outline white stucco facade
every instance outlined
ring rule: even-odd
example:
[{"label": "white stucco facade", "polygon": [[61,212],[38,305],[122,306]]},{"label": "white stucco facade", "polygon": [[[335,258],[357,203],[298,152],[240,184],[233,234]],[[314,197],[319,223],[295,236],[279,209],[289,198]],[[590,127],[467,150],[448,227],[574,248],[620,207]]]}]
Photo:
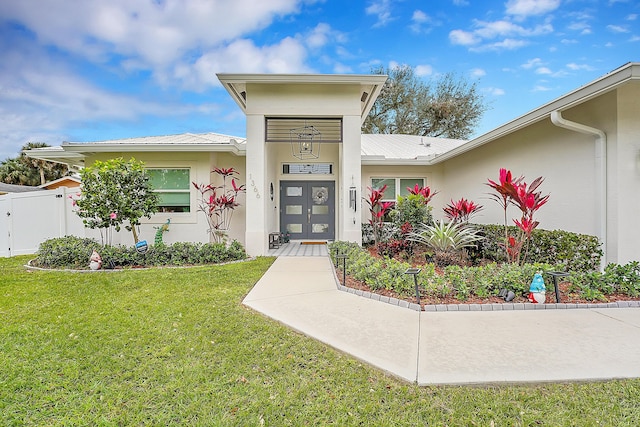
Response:
[{"label": "white stucco facade", "polygon": [[[210,172],[213,167],[232,167],[239,172],[239,181],[248,187],[235,213],[229,237],[241,241],[252,256],[268,253],[268,233],[283,231],[281,186],[289,182],[330,182],[336,189],[330,204],[333,208],[332,235],[335,240],[361,241],[361,224],[370,218],[364,198],[373,179],[419,179],[439,194],[431,202],[435,219],[442,217],[442,207],[450,201],[463,197],[484,205],[484,210],[474,219],[480,223],[503,223],[502,209],[488,197],[487,179],[497,179],[499,168],[506,168],[530,182],[539,176],[545,177],[540,191],[551,196],[548,203],[536,214],[541,228],[565,230],[599,236],[606,251],[605,262],[623,263],[639,259],[640,228],[635,220],[640,207],[640,63],[629,63],[598,79],[470,141],[443,140],[404,135],[361,135],[361,126],[386,79],[376,75],[282,75],[222,74],[217,77],[246,116],[246,141],[218,134],[183,135],[90,143],[72,143],[49,149],[32,150],[31,155],[80,167],[93,161],[116,157],[134,157],[145,162],[148,167],[184,167],[190,169],[193,181],[218,183]],[[277,119],[332,120],[340,123],[340,137],[322,144],[318,159],[301,160],[294,157],[288,140],[269,140],[268,121]],[[196,192],[191,190],[192,211],[171,216],[171,230],[165,237],[167,241],[208,241],[206,222],[195,206]],[[331,165],[329,172],[294,175],[285,172],[283,166],[307,163]],[[147,238],[170,214],[158,214],[141,226]],[[355,206],[351,201],[355,190]]]}]

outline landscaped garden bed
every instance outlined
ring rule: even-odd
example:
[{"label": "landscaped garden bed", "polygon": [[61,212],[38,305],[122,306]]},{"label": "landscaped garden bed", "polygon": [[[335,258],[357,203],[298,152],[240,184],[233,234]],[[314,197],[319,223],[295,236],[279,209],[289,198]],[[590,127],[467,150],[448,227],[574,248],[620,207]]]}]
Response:
[{"label": "landscaped garden bed", "polygon": [[182,242],[171,244],[156,244],[148,246],[144,253],[137,250],[135,246],[111,245],[103,245],[93,239],[70,236],[47,240],[41,244],[35,258],[30,262],[31,266],[39,268],[89,270],[90,258],[94,251],[100,255],[103,269],[116,269],[161,266],[175,266],[215,264],[245,259],[247,257],[243,247],[236,240],[228,245],[224,243],[194,243]]},{"label": "landscaped garden bed", "polygon": [[[539,229],[534,214],[550,199],[537,190],[544,180],[540,177],[527,184],[522,177],[514,178],[509,170],[501,169],[499,181],[489,180],[487,184],[493,192],[488,195],[504,209],[505,225],[474,225],[469,220],[483,207],[463,198],[446,205],[443,210],[445,219],[434,221],[430,201],[437,193],[426,187],[407,188],[406,197],[399,196],[395,203],[384,201],[385,186],[369,189],[368,204],[372,219],[363,228],[364,250],[354,243],[334,242],[329,249],[338,270],[345,266],[345,286],[416,303],[414,276],[405,273],[411,268],[420,270],[416,276],[421,304],[483,304],[507,302],[522,303],[535,299],[535,295],[544,295],[546,286],[546,302],[555,303],[556,299],[551,272],[563,272],[568,275],[559,280],[560,302],[565,303],[613,302],[639,299],[640,295],[640,262],[631,262],[625,265],[610,264],[600,272],[602,252],[598,237],[559,230],[550,231]],[[521,215],[509,225],[507,221],[509,207],[517,207]],[[336,263],[338,253],[345,259]],[[511,292],[511,298],[503,298]]]}]

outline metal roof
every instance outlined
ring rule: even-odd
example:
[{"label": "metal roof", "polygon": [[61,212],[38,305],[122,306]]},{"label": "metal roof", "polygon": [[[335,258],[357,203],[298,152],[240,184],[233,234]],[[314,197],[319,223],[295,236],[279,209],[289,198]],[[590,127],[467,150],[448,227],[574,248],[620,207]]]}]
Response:
[{"label": "metal roof", "polygon": [[465,144],[467,140],[462,140],[420,136],[397,134],[363,134],[361,138],[362,143],[361,150],[362,165],[388,165],[411,164],[426,164],[436,157]]}]

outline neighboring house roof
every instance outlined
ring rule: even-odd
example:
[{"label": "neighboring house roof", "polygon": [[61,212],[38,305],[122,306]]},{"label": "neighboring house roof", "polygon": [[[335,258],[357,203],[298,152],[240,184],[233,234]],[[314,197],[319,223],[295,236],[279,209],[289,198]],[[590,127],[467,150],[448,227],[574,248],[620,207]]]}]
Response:
[{"label": "neighboring house roof", "polygon": [[50,190],[50,189],[54,189],[65,186],[71,188],[81,186],[81,179],[74,176],[65,176],[58,179],[51,181],[39,186],[39,188]]},{"label": "neighboring house roof", "polygon": [[15,193],[19,193],[37,191],[42,191],[45,189],[38,187],[19,185],[12,184],[0,183],[0,194]]},{"label": "neighboring house roof", "polygon": [[362,143],[361,150],[362,165],[391,165],[414,164],[426,164],[437,156],[464,145],[467,141],[463,140],[395,134],[363,134],[361,139]]}]

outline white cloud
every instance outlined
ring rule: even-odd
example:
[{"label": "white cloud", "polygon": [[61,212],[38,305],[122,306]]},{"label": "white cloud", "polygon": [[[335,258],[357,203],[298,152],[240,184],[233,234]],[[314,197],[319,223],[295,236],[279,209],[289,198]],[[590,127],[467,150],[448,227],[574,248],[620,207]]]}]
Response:
[{"label": "white cloud", "polygon": [[509,39],[509,38],[502,41],[483,45],[478,47],[473,47],[469,50],[476,52],[494,51],[509,50],[514,50],[525,46],[529,43],[525,40]]},{"label": "white cloud", "polygon": [[634,21],[638,18],[638,14],[629,14],[625,19],[629,21]]},{"label": "white cloud", "polygon": [[220,85],[216,76],[216,72],[269,73],[298,73],[313,72],[305,64],[307,53],[305,47],[299,40],[288,37],[276,44],[268,46],[256,46],[253,41],[246,39],[237,40],[226,46],[211,50],[202,55],[192,64],[184,62],[174,67],[174,74],[166,77],[177,78],[183,80],[186,88],[196,91],[204,90],[209,86]]},{"label": "white cloud", "polygon": [[375,0],[365,9],[366,15],[374,15],[377,17],[377,21],[374,25],[374,27],[380,27],[384,26],[393,19],[391,12],[391,0]]},{"label": "white cloud", "polygon": [[566,65],[567,68],[574,71],[583,71],[581,70],[587,71],[591,71],[595,70],[595,68],[587,64],[582,64],[570,63]]},{"label": "white cloud", "polygon": [[473,33],[462,30],[452,30],[449,34],[449,39],[453,44],[466,46],[473,45],[479,43],[481,39],[473,34]]},{"label": "white cloud", "polygon": [[114,55],[120,55],[126,58],[138,58],[142,64],[152,67],[166,65],[178,60],[188,51],[196,48],[207,49],[241,36],[246,33],[264,28],[276,17],[297,12],[298,0],[273,0],[261,2],[250,0],[235,0],[189,1],[173,0],[157,1],[101,0],[89,2],[69,2],[65,0],[50,0],[45,9],[39,0],[22,0],[18,2],[0,2],[0,16],[22,23],[37,34],[41,41],[97,61],[105,60]]},{"label": "white cloud", "polygon": [[545,67],[540,67],[535,70],[536,75],[537,74],[545,75],[549,75],[553,74],[552,72],[549,68]]},{"label": "white cloud", "polygon": [[493,96],[501,96],[505,95],[505,91],[503,89],[494,87],[488,87],[483,90]]},{"label": "white cloud", "polygon": [[607,27],[606,28],[610,31],[614,33],[628,33],[630,32],[629,29],[624,26],[614,25],[607,25]]},{"label": "white cloud", "polygon": [[415,10],[412,15],[410,28],[413,32],[418,33],[425,31],[425,24],[431,23],[431,18],[427,14],[420,10]]},{"label": "white cloud", "polygon": [[86,123],[106,121],[132,122],[145,115],[155,115],[161,117],[186,115],[198,113],[204,108],[217,109],[216,105],[187,105],[170,102],[145,100],[132,96],[111,92],[103,88],[98,87],[79,76],[70,68],[38,48],[20,44],[13,49],[4,53],[4,66],[0,78],[0,121],[3,125],[0,147],[0,157],[15,156],[19,148],[28,141],[37,141],[55,145],[70,138],[65,129],[71,127],[82,126]]},{"label": "white cloud", "polygon": [[529,69],[540,66],[544,63],[543,62],[540,58],[534,58],[527,61],[527,62],[521,65],[521,68],[528,69]]},{"label": "white cloud", "polygon": [[478,68],[475,68],[471,70],[471,74],[472,76],[477,78],[482,77],[486,75],[486,71],[482,69]]},{"label": "white cloud", "polygon": [[509,0],[506,4],[506,13],[509,15],[513,15],[519,18],[523,19],[529,16],[542,15],[553,11],[560,6],[560,0]]},{"label": "white cloud", "polygon": [[314,48],[318,48],[322,47],[327,44],[331,35],[331,28],[328,24],[324,23],[319,23],[306,37],[306,44],[310,47]]},{"label": "white cloud", "polygon": [[553,89],[546,86],[540,85],[536,85],[532,88],[532,92],[538,92],[549,91]]},{"label": "white cloud", "polygon": [[[479,52],[493,50],[512,50],[529,44],[527,38],[548,34],[553,32],[553,27],[548,21],[528,28],[503,19],[504,20],[488,21],[475,20],[473,24],[475,28],[471,31],[467,31],[459,29],[453,30],[449,33],[449,38],[452,44],[467,46],[473,46],[470,50]],[[503,39],[500,41],[481,44],[494,39]]]},{"label": "white cloud", "polygon": [[469,1],[465,0],[453,0],[453,4],[456,6],[468,6],[470,4]]},{"label": "white cloud", "polygon": [[433,74],[433,70],[432,66],[428,65],[419,65],[415,67],[415,74],[418,76],[428,76]]}]

